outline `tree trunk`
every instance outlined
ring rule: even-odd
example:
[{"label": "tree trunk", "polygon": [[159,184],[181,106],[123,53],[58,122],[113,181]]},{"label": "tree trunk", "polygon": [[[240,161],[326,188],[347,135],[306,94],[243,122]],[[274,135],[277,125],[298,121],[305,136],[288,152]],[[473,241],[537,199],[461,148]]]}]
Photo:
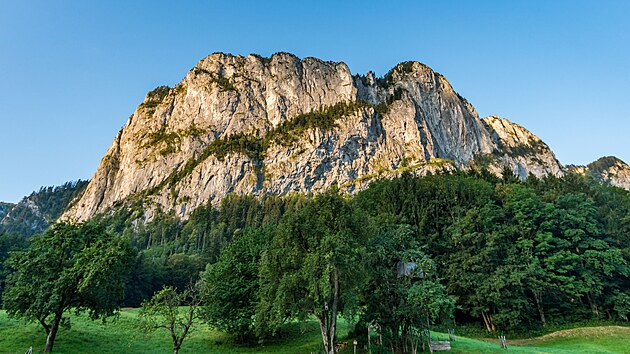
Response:
[{"label": "tree trunk", "polygon": [[394,319],[392,327],[391,328],[391,336],[388,338],[389,340],[390,349],[391,353],[395,353],[399,351],[399,347],[400,347],[399,343],[400,329],[401,325],[396,321]]},{"label": "tree trunk", "polygon": [[408,342],[409,326],[407,322],[406,321],[403,325],[402,330],[402,351],[403,353],[407,353],[409,352],[408,347]]},{"label": "tree trunk", "polygon": [[485,313],[485,311],[481,311],[482,318],[488,332],[494,332],[496,329],[492,321],[492,319],[490,315]]},{"label": "tree trunk", "polygon": [[46,336],[48,336],[50,332],[50,326],[47,324],[46,324],[44,319],[40,319],[39,321],[40,323],[43,327],[45,331]]},{"label": "tree trunk", "polygon": [[328,324],[327,313],[325,313],[320,317],[319,318],[320,328],[322,336],[322,340],[324,345],[325,352],[329,354],[329,349],[328,332],[327,327],[328,329]]},{"label": "tree trunk", "polygon": [[319,319],[322,336],[322,340],[324,345],[325,352],[328,354],[335,354],[334,341],[334,336],[331,332],[332,324],[332,316],[328,317],[328,312],[327,312]]},{"label": "tree trunk", "polygon": [[410,331],[411,347],[411,354],[415,354],[417,353],[418,345],[416,336],[414,336],[414,332],[412,331]]},{"label": "tree trunk", "polygon": [[605,310],[609,321],[612,320],[612,315],[609,309],[607,309]]},{"label": "tree trunk", "polygon": [[586,292],[586,295],[589,302],[589,304],[591,308],[592,314],[596,316],[599,316],[599,313],[597,305],[594,302],[591,297],[590,292]]},{"label": "tree trunk", "polygon": [[533,291],[534,296],[535,300],[537,306],[543,327],[546,327],[546,321],[544,311],[542,304],[542,292],[540,291]]},{"label": "tree trunk", "polygon": [[[178,354],[179,350],[180,350],[184,340],[186,337],[193,322],[193,314],[192,311],[189,315],[188,322],[184,327],[184,329],[180,336],[178,338],[173,332],[174,346],[174,354]],[[192,304],[191,307],[189,308],[192,308]]]},{"label": "tree trunk", "polygon": [[[179,350],[180,350],[183,339],[181,341],[177,339],[174,339],[174,347],[173,345],[174,354],[178,354]],[[175,335],[174,338],[176,338]]]},{"label": "tree trunk", "polygon": [[368,342],[368,352],[371,353],[371,346],[370,329],[371,324],[372,323],[368,324],[367,332],[368,332],[367,340]]},{"label": "tree trunk", "polygon": [[330,354],[334,354],[335,350],[334,346],[334,342],[336,333],[337,321],[336,323],[337,316],[339,297],[339,284],[338,273],[335,268],[333,271],[333,298],[332,313],[330,321],[331,323],[329,334],[330,350]]},{"label": "tree trunk", "polygon": [[59,327],[62,317],[62,312],[57,312],[59,313],[56,313],[52,323],[50,326],[50,330],[48,331],[47,336],[44,353],[52,353],[54,343]]},{"label": "tree trunk", "polygon": [[427,321],[427,344],[430,353],[433,353],[433,348],[431,345],[431,341],[430,326],[429,317],[427,312],[426,323]]},{"label": "tree trunk", "polygon": [[330,311],[326,310],[322,312],[322,315],[318,317],[320,324],[320,329],[322,334],[322,338],[325,350],[327,354],[335,354],[335,349],[334,342],[336,331],[337,321],[336,323],[339,298],[339,282],[337,270],[335,269],[332,274],[333,288],[333,299]]}]

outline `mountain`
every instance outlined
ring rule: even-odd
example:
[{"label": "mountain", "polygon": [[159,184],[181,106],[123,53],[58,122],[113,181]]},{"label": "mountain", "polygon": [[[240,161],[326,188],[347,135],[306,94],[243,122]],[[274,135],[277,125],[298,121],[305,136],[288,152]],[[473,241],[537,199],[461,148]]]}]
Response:
[{"label": "mountain", "polygon": [[67,182],[61,186],[53,187],[43,187],[38,191],[24,198],[17,204],[0,203],[0,233],[5,232],[20,235],[27,237],[44,231],[67,209],[71,202],[83,192],[89,182],[79,180],[72,182]]},{"label": "mountain", "polygon": [[520,176],[563,175],[563,168],[547,145],[527,130],[507,120],[493,116],[481,119],[473,106],[457,93],[443,76],[418,62],[402,62],[378,79],[371,71],[364,75],[352,75],[346,63],[307,58],[301,59],[289,53],[278,53],[269,58],[252,55],[246,57],[215,53],[198,62],[175,88],[159,87],[148,93],[113,141],[81,198],[62,217],[79,221],[123,205],[141,205],[149,219],[156,210],[170,211],[185,219],[195,208],[208,202],[215,204],[229,193],[262,195],[268,193],[315,192],[335,186],[350,192],[363,188],[374,179],[392,177],[406,170],[420,174],[441,170],[481,166],[499,174],[506,166]]},{"label": "mountain", "polygon": [[0,202],[0,221],[15,205],[15,204],[3,202]]},{"label": "mountain", "polygon": [[550,174],[556,176],[560,176],[564,174],[563,167],[557,159],[551,149],[541,140],[536,136],[521,126],[512,122],[507,119],[494,116],[490,116],[481,120],[491,134],[492,138],[497,147],[490,155],[480,155],[475,158],[475,163],[498,175],[502,172],[503,168],[508,167],[516,175],[524,179],[530,174],[536,175],[538,177]]},{"label": "mountain", "polygon": [[581,166],[571,165],[567,166],[567,170],[576,173],[583,174],[587,174],[602,182],[610,184],[614,186],[630,190],[630,166],[623,161],[613,156],[605,156],[585,166]]}]

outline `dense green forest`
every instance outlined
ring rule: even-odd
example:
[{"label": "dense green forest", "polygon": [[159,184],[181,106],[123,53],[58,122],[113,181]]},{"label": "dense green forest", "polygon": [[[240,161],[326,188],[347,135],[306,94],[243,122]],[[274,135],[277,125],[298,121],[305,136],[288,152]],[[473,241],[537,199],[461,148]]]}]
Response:
[{"label": "dense green forest", "polygon": [[[630,306],[630,192],[600,183],[586,176],[571,174],[561,177],[529,178],[522,182],[507,170],[501,178],[480,170],[415,177],[407,172],[397,179],[376,181],[367,189],[349,197],[334,189],[323,194],[255,197],[230,195],[216,209],[209,205],[196,209],[186,222],[162,212],[146,224],[137,223],[138,209],[123,209],[91,220],[111,235],[122,235],[138,250],[121,305],[138,306],[166,285],[182,290],[192,282],[204,289],[203,319],[212,327],[231,333],[237,340],[245,342],[279,335],[282,324],[297,319],[317,318],[326,348],[334,341],[337,317],[341,315],[355,322],[357,335],[365,335],[367,327],[378,326],[386,347],[395,352],[408,352],[425,324],[477,326],[489,332],[536,329],[592,320],[628,321]],[[0,256],[6,258],[8,248],[24,246],[2,234]]]}]

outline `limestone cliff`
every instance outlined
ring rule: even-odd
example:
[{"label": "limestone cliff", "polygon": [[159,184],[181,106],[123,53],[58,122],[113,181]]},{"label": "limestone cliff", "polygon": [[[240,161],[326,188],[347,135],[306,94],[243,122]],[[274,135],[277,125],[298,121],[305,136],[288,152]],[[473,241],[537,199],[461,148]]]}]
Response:
[{"label": "limestone cliff", "polygon": [[421,173],[443,169],[463,168],[484,156],[494,170],[506,164],[522,175],[562,174],[560,166],[548,147],[532,134],[507,120],[491,117],[481,120],[472,105],[456,93],[444,77],[419,62],[406,62],[397,65],[383,77],[352,75],[346,64],[310,58],[300,59],[288,53],[278,53],[269,58],[252,55],[245,57],[216,53],[202,59],[175,88],[161,87],[149,93],[115,138],[80,201],[64,214],[65,219],[84,220],[121,203],[139,202],[147,208],[149,215],[156,210],[173,211],[183,219],[198,206],[210,202],[216,203],[229,192],[255,194],[321,191],[335,185],[350,192],[364,187],[372,179],[395,175],[406,169]]}]

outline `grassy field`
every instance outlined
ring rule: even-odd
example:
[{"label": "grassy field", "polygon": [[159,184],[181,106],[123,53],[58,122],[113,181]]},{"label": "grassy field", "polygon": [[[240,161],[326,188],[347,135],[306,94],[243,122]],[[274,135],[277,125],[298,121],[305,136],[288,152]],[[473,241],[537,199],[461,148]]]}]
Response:
[{"label": "grassy field", "polygon": [[[115,321],[108,320],[105,325],[100,321],[91,321],[85,316],[71,316],[71,328],[59,330],[54,347],[54,353],[117,353],[172,353],[172,343],[168,332],[159,330],[148,335],[137,332],[137,309],[124,309]],[[321,338],[318,325],[314,321],[303,324],[293,323],[286,326],[283,340],[253,347],[242,346],[233,344],[230,338],[221,333],[211,330],[204,324],[199,324],[184,342],[180,353],[204,353],[211,354],[227,353],[284,353],[288,354],[317,352],[320,347]],[[4,311],[0,311],[0,353],[24,353],[31,345],[36,353],[43,351],[45,340],[45,333],[39,324],[9,319]],[[343,321],[340,325],[340,336],[347,336],[347,326]]]},{"label": "grassy field", "polygon": [[553,353],[561,354],[578,353],[588,354],[605,353],[630,353],[630,327],[606,326],[604,327],[586,327],[555,332],[544,336],[530,339],[508,340],[508,351],[501,349],[497,340],[476,340],[465,338],[458,338],[454,344],[452,353]]},{"label": "grassy field", "polygon": [[[92,322],[83,316],[72,316],[72,328],[60,330],[54,348],[56,353],[172,353],[172,344],[167,333],[159,331],[148,335],[140,334],[136,328],[137,309],[122,310],[118,319],[103,324],[99,321]],[[537,338],[508,341],[509,349],[503,351],[495,340],[477,340],[459,337],[452,344],[452,353],[552,353],[630,353],[630,328],[626,327],[608,326],[606,327],[587,327],[556,332]],[[180,353],[284,353],[288,354],[316,352],[322,347],[318,325],[314,322],[304,324],[294,323],[287,326],[285,339],[259,346],[251,347],[235,345],[223,334],[210,330],[201,323],[185,342]],[[9,319],[4,311],[0,311],[0,353],[23,353],[32,345],[35,352],[41,352],[44,346],[45,336],[40,326],[35,324]],[[341,320],[339,338],[346,338],[349,327]],[[435,337],[447,338],[444,334],[435,333]],[[350,346],[343,353],[352,353]]]}]

